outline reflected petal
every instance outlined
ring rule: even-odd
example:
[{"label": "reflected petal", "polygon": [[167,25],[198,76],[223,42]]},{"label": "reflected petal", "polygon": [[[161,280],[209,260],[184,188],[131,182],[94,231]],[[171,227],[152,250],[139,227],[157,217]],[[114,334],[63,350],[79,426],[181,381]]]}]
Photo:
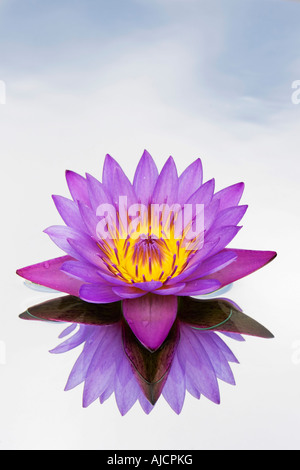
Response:
[{"label": "reflected petal", "polygon": [[263,326],[237,309],[236,305],[227,300],[219,298],[214,300],[201,300],[188,297],[182,297],[179,302],[178,317],[181,321],[190,325],[199,330],[212,330],[243,334],[265,338],[273,338],[273,335]]},{"label": "reflected petal", "polygon": [[158,296],[150,293],[139,298],[133,299],[125,299],[123,302],[123,313],[126,320],[131,329],[139,341],[148,349],[153,350],[159,348],[166,338],[176,318],[178,305],[177,296]]},{"label": "reflected petal", "polygon": [[37,305],[28,308],[27,311],[21,314],[20,318],[28,320],[43,320],[86,324],[93,325],[105,325],[117,322],[121,319],[121,302],[100,304],[88,303],[74,296],[65,296],[54,299],[52,299]]},{"label": "reflected petal", "polygon": [[178,324],[176,321],[170,331],[168,336],[160,348],[153,352],[143,346],[136,338],[127,324],[124,321],[123,330],[123,340],[125,352],[132,365],[137,380],[141,387],[146,398],[154,405],[158,399],[166,382],[168,375],[174,356],[179,339],[179,331]]}]

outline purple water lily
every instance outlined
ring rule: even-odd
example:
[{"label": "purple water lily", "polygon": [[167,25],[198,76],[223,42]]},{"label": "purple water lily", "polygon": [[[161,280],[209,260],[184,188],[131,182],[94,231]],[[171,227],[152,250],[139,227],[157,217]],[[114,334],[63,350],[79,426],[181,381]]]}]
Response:
[{"label": "purple water lily", "polygon": [[234,385],[234,379],[229,363],[237,360],[216,331],[238,340],[243,339],[241,333],[269,338],[273,335],[256,321],[245,315],[235,303],[226,299],[199,300],[190,296],[209,294],[257,270],[272,260],[277,254],[272,251],[257,251],[226,248],[240,229],[238,225],[248,207],[239,204],[244,188],[243,182],[214,193],[214,180],[203,183],[201,160],[196,160],[178,177],[176,166],[171,156],[159,173],[150,154],[145,151],[137,167],[132,184],[115,160],[108,155],[105,160],[101,182],[88,174],[84,177],[67,170],[66,177],[72,200],[59,196],[52,196],[65,225],[49,227],[45,232],[67,255],[18,270],[19,275],[30,281],[68,294],[28,309],[21,318],[60,321],[72,323],[60,336],[72,335],[51,352],[58,353],[83,345],[82,351],[70,375],[66,389],[71,389],[84,381],[83,405],[87,406],[99,398],[102,404],[113,392],[121,413],[125,414],[138,399],[146,414],[151,411],[161,393],[177,414],[181,411],[187,391],[198,399],[202,395],[216,403],[220,402],[218,379]]}]

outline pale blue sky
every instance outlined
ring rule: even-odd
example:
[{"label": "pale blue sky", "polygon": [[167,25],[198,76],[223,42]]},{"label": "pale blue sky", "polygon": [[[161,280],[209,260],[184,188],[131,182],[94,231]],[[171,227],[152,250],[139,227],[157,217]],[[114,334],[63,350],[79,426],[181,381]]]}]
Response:
[{"label": "pale blue sky", "polygon": [[[195,113],[201,108],[204,113],[225,115],[247,120],[264,119],[284,108],[290,108],[291,83],[300,77],[300,37],[299,33],[300,3],[282,0],[147,0],[4,0],[0,5],[0,78],[9,85],[21,80],[38,80],[54,89],[82,92],[84,85],[89,91],[99,89],[111,79],[111,70],[118,74],[116,66],[120,64],[119,74],[128,78],[140,73],[146,76],[163,101]],[[151,48],[149,62],[147,57]]]}]

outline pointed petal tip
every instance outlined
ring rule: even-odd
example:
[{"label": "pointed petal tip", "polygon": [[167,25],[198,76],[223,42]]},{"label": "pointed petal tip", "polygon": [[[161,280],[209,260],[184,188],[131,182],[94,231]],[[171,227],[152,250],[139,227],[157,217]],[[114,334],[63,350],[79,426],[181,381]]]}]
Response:
[{"label": "pointed petal tip", "polygon": [[203,166],[202,161],[200,157],[199,157],[192,163],[195,165],[203,172]]},{"label": "pointed petal tip", "polygon": [[19,318],[22,319],[27,320],[28,318],[29,320],[28,315],[26,311],[24,312],[20,314],[19,313]]},{"label": "pointed petal tip", "polygon": [[216,184],[215,178],[212,178],[209,180],[205,182],[207,183],[203,183],[209,187],[209,188],[212,187],[213,189],[213,193],[215,192],[215,188]]},{"label": "pointed petal tip", "polygon": [[41,232],[48,234],[50,233],[48,232],[52,232],[51,231],[52,226],[50,226],[48,227]]},{"label": "pointed petal tip", "polygon": [[182,408],[179,409],[174,407],[175,408],[172,408],[175,413],[179,416],[181,414]]},{"label": "pointed petal tip", "polygon": [[94,177],[94,176],[87,172],[86,171],[85,176],[87,181],[91,181],[92,182],[96,180],[99,182],[99,180]]},{"label": "pointed petal tip", "polygon": [[16,274],[21,277],[23,277],[22,274],[23,268],[19,268],[16,270]]},{"label": "pointed petal tip", "polygon": [[242,195],[245,188],[245,183],[241,181],[241,182],[236,183],[229,187],[229,188],[234,189],[236,189],[239,190]]},{"label": "pointed petal tip", "polygon": [[65,170],[65,177],[68,182],[68,180],[69,178],[73,176],[71,175],[74,175],[75,172],[71,170],[67,170],[69,169]]},{"label": "pointed petal tip", "polygon": [[168,164],[173,166],[176,170],[177,173],[177,169],[175,161],[173,157],[171,156],[170,155],[166,163],[168,163]]},{"label": "pointed petal tip", "polygon": [[274,339],[275,337],[269,330],[265,328],[265,336],[264,334],[263,339]]},{"label": "pointed petal tip", "polygon": [[105,156],[104,163],[104,164],[116,162],[116,161],[111,155],[107,153]]},{"label": "pointed petal tip", "polygon": [[152,157],[150,153],[149,153],[147,149],[144,149],[142,156],[142,158],[151,158],[152,160]]},{"label": "pointed petal tip", "polygon": [[154,294],[148,294],[133,300],[128,299],[124,299],[122,304],[124,317],[138,340],[147,348],[154,351],[160,347],[167,337],[176,318],[178,305],[178,301],[176,296],[168,296],[160,297]]},{"label": "pointed petal tip", "polygon": [[65,177],[68,185],[70,188],[69,184],[73,185],[72,184],[72,181],[80,180],[84,180],[84,177],[78,173],[72,170],[67,169],[66,171],[65,169]]},{"label": "pointed petal tip", "polygon": [[126,405],[122,404],[122,405],[117,403],[117,406],[120,413],[123,418],[128,412],[129,412],[131,408],[129,410],[128,407]]},{"label": "pointed petal tip", "polygon": [[264,262],[265,263],[261,266],[263,267],[270,263],[272,261],[277,257],[277,252],[273,251],[257,251],[258,256],[260,253],[261,257],[261,258]]},{"label": "pointed petal tip", "polygon": [[32,282],[28,275],[30,274],[31,268],[35,269],[34,268],[36,265],[29,266],[25,266],[27,267],[20,268],[16,270],[16,274],[24,279],[28,280],[28,281]]}]

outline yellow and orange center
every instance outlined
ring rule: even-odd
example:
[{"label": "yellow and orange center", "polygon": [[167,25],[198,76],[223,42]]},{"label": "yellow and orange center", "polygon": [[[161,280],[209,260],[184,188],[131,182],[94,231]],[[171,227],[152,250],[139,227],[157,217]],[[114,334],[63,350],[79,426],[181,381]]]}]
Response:
[{"label": "yellow and orange center", "polygon": [[161,215],[151,220],[151,225],[145,215],[139,218],[139,222],[129,226],[129,230],[125,232],[121,223],[118,228],[115,227],[110,230],[112,236],[108,239],[100,241],[99,246],[103,255],[101,257],[108,270],[118,278],[128,283],[138,283],[152,281],[156,281],[165,282],[169,279],[179,275],[187,266],[190,258],[195,251],[195,246],[199,243],[194,239],[187,242],[185,234],[190,227],[186,227],[184,232],[179,235],[176,231],[176,223],[177,217],[176,213],[168,216]]}]

